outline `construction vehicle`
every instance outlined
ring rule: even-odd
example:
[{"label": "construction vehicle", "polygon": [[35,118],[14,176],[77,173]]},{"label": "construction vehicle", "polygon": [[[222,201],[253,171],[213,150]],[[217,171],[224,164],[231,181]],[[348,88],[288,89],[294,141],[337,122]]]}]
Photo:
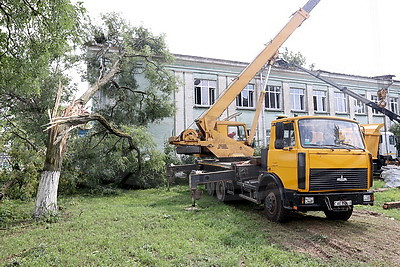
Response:
[{"label": "construction vehicle", "polygon": [[[290,211],[322,210],[330,219],[348,220],[353,212],[353,205],[373,205],[374,193],[367,191],[372,185],[372,155],[366,150],[359,124],[352,120],[342,118],[310,116],[277,119],[271,123],[270,145],[269,149],[263,149],[260,157],[253,156],[254,149],[251,147],[264,95],[260,96],[250,133],[248,134],[245,123],[217,120],[222,113],[264,65],[268,62],[268,71],[275,58],[279,47],[308,16],[319,0],[309,0],[306,5],[295,13],[289,22],[255,59],[227,88],[205,114],[196,121],[198,130],[189,129],[170,139],[170,143],[176,145],[178,153],[195,155],[199,157],[213,157],[207,159],[197,160],[195,164],[169,166],[166,173],[170,180],[178,172],[190,173],[189,179],[193,200],[198,200],[201,195],[197,185],[205,184],[210,195],[215,195],[221,202],[237,199],[245,199],[258,204],[264,204],[267,218],[273,221],[282,222],[286,220]],[[230,135],[232,129],[236,135]]]},{"label": "construction vehicle", "polygon": [[[205,156],[214,156],[218,158],[225,157],[248,157],[253,155],[254,151],[252,144],[259,115],[261,110],[262,100],[257,105],[257,110],[250,133],[248,133],[245,122],[240,124],[229,121],[218,121],[218,119],[228,107],[236,98],[238,94],[242,91],[261,69],[267,64],[269,71],[278,53],[278,50],[291,34],[301,25],[303,21],[309,17],[309,12],[318,4],[319,0],[309,0],[302,8],[295,12],[289,21],[277,35],[266,46],[261,52],[237,77],[221,94],[215,102],[201,117],[196,120],[197,130],[191,129],[184,130],[179,136],[170,137],[169,142],[177,146],[177,153]],[[227,131],[233,129],[244,134],[241,139],[230,138]],[[262,94],[259,99],[263,99]]]},{"label": "construction vehicle", "polygon": [[[387,160],[392,160],[397,158],[398,152],[396,146],[396,139],[393,133],[386,131],[381,132],[380,129],[386,124],[364,124],[362,126],[367,150],[371,152],[372,154],[374,166],[374,171],[380,171],[381,167],[385,165]],[[321,76],[317,73],[302,67],[294,63],[290,63],[280,58],[277,62],[282,66],[290,67],[291,66],[301,70],[322,81],[338,89],[345,94],[350,96],[386,116],[391,120],[400,123],[400,116],[385,108],[385,104],[381,105],[370,100],[345,87],[343,87]]]},{"label": "construction vehicle", "polygon": [[397,158],[397,154],[396,139],[392,132],[385,131],[381,131],[381,128],[385,125],[381,123],[382,124],[362,124],[366,146],[368,151],[372,154],[374,166],[374,172],[379,172],[382,166],[385,166],[387,161],[391,161]]}]

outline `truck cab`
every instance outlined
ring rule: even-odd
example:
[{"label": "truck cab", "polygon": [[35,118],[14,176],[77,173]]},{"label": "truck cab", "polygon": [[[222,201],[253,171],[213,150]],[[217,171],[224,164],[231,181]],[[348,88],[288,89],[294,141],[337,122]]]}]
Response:
[{"label": "truck cab", "polygon": [[366,149],[359,124],[352,120],[333,117],[304,116],[302,117],[285,118],[273,121],[271,127],[270,147],[266,153],[266,172],[259,179],[259,192],[264,198],[267,215],[271,220],[280,221],[284,218],[286,210],[306,211],[311,210],[323,210],[328,217],[336,219],[347,219],[352,215],[353,205],[360,204],[373,204],[373,194],[367,191],[372,185],[372,156]]},{"label": "truck cab", "polygon": [[379,153],[383,158],[388,160],[392,160],[397,158],[397,142],[395,135],[391,132],[387,131],[387,132],[382,131],[380,136],[379,145]]}]

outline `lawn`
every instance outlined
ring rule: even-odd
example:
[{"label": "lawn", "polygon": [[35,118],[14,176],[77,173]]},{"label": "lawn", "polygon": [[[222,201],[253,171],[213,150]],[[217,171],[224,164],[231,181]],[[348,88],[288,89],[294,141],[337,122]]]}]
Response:
[{"label": "lawn", "polygon": [[[157,189],[130,191],[121,191],[115,195],[98,196],[80,195],[59,198],[60,216],[49,218],[47,222],[38,222],[31,220],[30,215],[33,209],[34,202],[3,201],[0,208],[0,264],[27,266],[47,266],[51,265],[70,266],[272,266],[325,266],[359,265],[357,260],[342,259],[336,256],[323,259],[299,252],[285,245],[285,240],[290,239],[292,234],[296,229],[288,231],[289,226],[283,226],[266,220],[259,206],[252,203],[242,202],[227,205],[219,202],[214,198],[205,195],[198,203],[197,209],[190,209],[191,202],[187,186],[174,186],[169,192],[163,188]],[[376,194],[376,201],[379,206],[386,200],[400,199],[399,189],[392,189],[386,192]],[[373,212],[382,212],[399,220],[400,215],[399,211],[384,211],[379,207],[370,207]]]}]

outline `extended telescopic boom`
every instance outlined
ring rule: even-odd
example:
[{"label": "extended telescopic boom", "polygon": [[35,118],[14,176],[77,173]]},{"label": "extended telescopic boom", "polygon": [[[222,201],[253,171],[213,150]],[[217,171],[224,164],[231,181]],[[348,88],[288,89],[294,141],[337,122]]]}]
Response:
[{"label": "extended telescopic boom", "polygon": [[307,19],[312,9],[318,4],[320,0],[309,0],[306,4],[293,15],[291,19],[276,36],[261,52],[239,75],[222,93],[216,101],[204,115],[198,119],[197,122],[198,127],[206,132],[214,129],[216,121],[246,86],[267,62],[273,59],[278,50],[281,46],[295,30],[297,28],[301,25],[303,21]]},{"label": "extended telescopic boom", "polygon": [[[169,142],[177,147],[177,153],[184,154],[192,154],[202,156],[214,156],[218,158],[235,157],[248,157],[253,156],[254,150],[251,146],[256,128],[252,129],[250,137],[246,134],[239,136],[235,139],[227,135],[228,128],[236,128],[238,133],[242,130],[245,134],[246,130],[245,124],[241,122],[221,121],[217,121],[221,115],[255,76],[269,61],[270,65],[275,58],[280,47],[289,37],[309,16],[309,12],[318,4],[320,0],[309,0],[305,5],[292,15],[289,21],[275,37],[265,47],[261,52],[238,76],[221,94],[214,104],[196,121],[198,130],[190,129],[186,129],[178,136],[173,136],[169,138]],[[258,105],[258,109],[262,108],[262,105]],[[253,123],[253,125],[257,125],[257,121]]]}]

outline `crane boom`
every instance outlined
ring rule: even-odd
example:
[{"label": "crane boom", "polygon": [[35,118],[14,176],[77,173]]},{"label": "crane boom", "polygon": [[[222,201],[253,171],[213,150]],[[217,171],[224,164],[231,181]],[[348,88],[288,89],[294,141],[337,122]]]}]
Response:
[{"label": "crane boom", "polygon": [[320,0],[309,0],[305,5],[294,14],[290,20],[275,37],[261,52],[239,75],[221,94],[214,104],[197,120],[198,127],[206,132],[214,129],[216,121],[239,94],[257,73],[268,61],[273,59],[278,50],[281,46],[295,30],[297,28],[309,17],[309,12],[318,4]]},{"label": "crane boom", "polygon": [[[254,150],[251,146],[256,128],[252,127],[251,136],[248,136],[245,123],[229,121],[217,121],[221,115],[255,76],[267,63],[272,64],[280,47],[288,38],[309,16],[309,12],[318,4],[320,0],[309,0],[306,4],[296,12],[292,16],[289,21],[273,39],[266,46],[261,52],[238,76],[221,94],[214,104],[196,121],[198,131],[193,129],[186,129],[178,136],[173,136],[169,138],[169,143],[177,146],[177,154],[191,154],[203,156],[214,156],[218,158],[233,157],[248,157],[253,156]],[[257,109],[262,109],[262,102],[258,105]],[[258,123],[253,122],[253,126]]]}]

